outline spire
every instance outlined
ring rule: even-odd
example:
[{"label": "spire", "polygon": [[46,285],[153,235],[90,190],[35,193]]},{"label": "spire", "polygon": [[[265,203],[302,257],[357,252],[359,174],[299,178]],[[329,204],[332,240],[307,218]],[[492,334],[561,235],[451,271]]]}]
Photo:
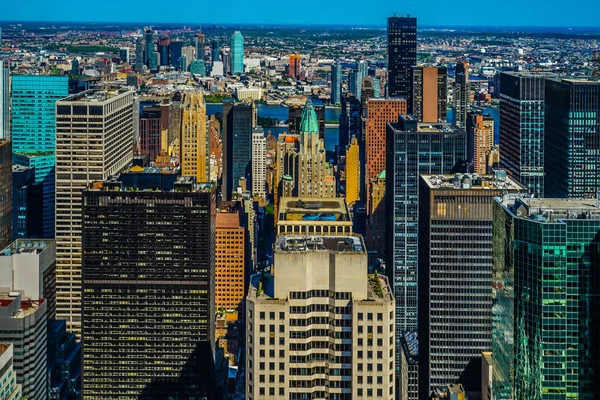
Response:
[{"label": "spire", "polygon": [[319,125],[317,116],[314,107],[310,98],[308,98],[305,104],[301,117],[300,129],[300,133],[319,133]]}]

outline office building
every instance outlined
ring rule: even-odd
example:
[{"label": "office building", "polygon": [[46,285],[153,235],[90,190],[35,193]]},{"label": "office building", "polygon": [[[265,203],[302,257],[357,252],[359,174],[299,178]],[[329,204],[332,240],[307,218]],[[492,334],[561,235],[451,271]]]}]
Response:
[{"label": "office building", "polygon": [[494,281],[493,380],[493,394],[496,398],[541,399],[597,398],[600,394],[600,384],[596,376],[600,366],[600,323],[597,311],[600,306],[600,275],[597,267],[600,256],[597,243],[600,232],[600,210],[595,199],[547,199],[505,195],[496,199],[494,213],[493,277]]},{"label": "office building", "polygon": [[170,54],[170,42],[171,44],[170,38],[166,37],[162,37],[158,39],[157,47],[159,59],[159,66],[167,66],[171,65]]},{"label": "office building", "polygon": [[371,98],[375,97],[374,77],[363,77],[362,79],[361,88],[362,86],[360,100],[363,110],[363,116],[366,117],[367,109],[367,100]]},{"label": "office building", "polygon": [[482,368],[481,391],[481,400],[493,400],[493,392],[492,388],[493,382],[493,360],[491,352],[482,352]]},{"label": "office building", "polygon": [[10,400],[20,400],[22,397],[21,385],[17,383],[16,373],[13,366],[14,360],[14,344],[10,343],[0,343],[0,391],[3,395],[3,399]]},{"label": "office building", "polygon": [[417,279],[418,263],[419,175],[424,174],[439,174],[455,172],[454,167],[466,158],[466,133],[453,125],[445,123],[432,124],[428,123],[418,123],[415,118],[409,115],[400,115],[397,123],[388,123],[386,139],[386,200],[386,270],[393,283],[396,305],[396,331],[400,332],[417,330],[417,308],[418,300]]},{"label": "office building", "polygon": [[204,52],[205,40],[205,36],[202,32],[198,32],[195,37],[195,59],[198,60],[204,60]]},{"label": "office building", "polygon": [[398,349],[399,357],[400,361],[398,379],[398,391],[401,399],[412,400],[419,400],[418,392],[419,350],[418,335],[416,331],[406,331],[399,334],[400,347]]},{"label": "office building", "polygon": [[367,206],[366,215],[367,213],[366,230],[367,246],[369,250],[377,251],[378,256],[383,258],[385,255],[385,240],[386,218],[385,196],[386,184],[386,172],[384,169],[377,177],[368,183]]},{"label": "office building", "polygon": [[155,52],[154,47],[153,29],[150,27],[144,29],[144,64],[151,69],[151,64],[153,56]]},{"label": "office building", "polygon": [[544,176],[545,124],[544,120],[545,94],[545,76],[539,74],[515,72],[501,72],[500,77],[500,129],[501,166],[514,179],[526,186],[535,197],[544,197]]},{"label": "office building", "polygon": [[240,202],[221,202],[220,207],[216,215],[216,227],[215,258],[216,262],[215,279],[215,306],[217,310],[221,309],[231,311],[237,311],[240,307],[245,295],[245,278],[246,252],[248,247],[246,230],[242,223],[242,208]]},{"label": "office building", "polygon": [[248,399],[286,398],[347,399],[370,397],[381,399],[395,399],[394,321],[394,302],[389,283],[384,276],[367,274],[367,253],[362,238],[358,235],[337,234],[329,236],[314,233],[307,236],[291,234],[278,236],[274,248],[274,270],[252,275],[246,303],[246,342],[247,346],[246,367],[246,395]]},{"label": "office building", "polygon": [[50,399],[77,399],[81,398],[81,380],[82,362],[81,343],[77,341],[74,333],[67,332],[65,320],[48,320],[48,349],[47,353],[48,365],[48,372],[50,384]]},{"label": "office building", "polygon": [[0,343],[12,343],[14,347],[13,360],[13,367],[16,374],[16,382],[21,385],[23,397],[34,399],[45,399],[48,390],[47,373],[47,323],[48,301],[44,298],[30,298],[21,291],[14,290],[6,291],[4,287],[0,292]]},{"label": "office building", "polygon": [[35,182],[35,169],[18,165],[13,165],[12,170],[12,178],[13,182],[12,195],[12,205],[13,209],[12,218],[12,236],[13,240],[19,238],[36,238],[43,237],[43,227],[42,223],[43,219],[43,189],[41,184]]},{"label": "office building", "polygon": [[[304,111],[304,107],[301,105],[293,105],[288,107],[288,121],[289,134],[294,135],[299,135],[302,118]],[[317,117],[319,133],[319,138],[324,140],[325,124],[325,107],[318,99],[314,99],[310,98],[314,111]]]},{"label": "office building", "polygon": [[342,64],[336,63],[331,65],[331,97],[330,101],[332,105],[341,104],[342,80]]},{"label": "office building", "polygon": [[429,122],[433,123],[442,122],[446,122],[447,114],[447,67],[428,66],[423,65],[412,67],[412,74],[413,116],[420,122]]},{"label": "office building", "polygon": [[291,77],[296,78],[301,75],[301,55],[297,54],[291,54],[289,57],[289,70],[288,72]]},{"label": "office building", "polygon": [[276,153],[273,190],[274,215],[277,217],[277,209],[280,197],[290,197],[295,195],[295,184],[298,174],[299,135],[281,134],[277,137],[276,148]]},{"label": "office building", "polygon": [[206,66],[205,61],[201,60],[195,60],[190,63],[189,67],[189,71],[192,75],[207,76]]},{"label": "office building", "polygon": [[56,139],[55,102],[68,95],[68,76],[18,75],[12,77],[12,126],[13,154],[13,163],[30,167],[35,167],[36,181],[42,183],[43,189],[43,238],[53,238],[55,234],[55,191]]},{"label": "office building", "polygon": [[466,130],[468,135],[467,160],[469,164],[472,164],[471,171],[482,175],[487,173],[487,155],[494,146],[494,118],[489,114],[485,114],[481,111],[472,111],[468,113]]},{"label": "office building", "polygon": [[266,155],[267,149],[266,138],[263,129],[259,127],[253,129],[252,140],[252,195],[266,200],[266,170],[267,164]]},{"label": "office building", "polygon": [[244,73],[244,39],[240,31],[235,31],[232,36],[231,41],[231,74],[239,74]]},{"label": "office building", "polygon": [[141,103],[141,111],[139,117],[140,154],[148,155],[150,162],[154,162],[161,152],[161,137],[162,131],[161,126],[162,114],[160,105],[154,102],[149,103]]},{"label": "office building", "polygon": [[10,115],[10,68],[8,60],[4,60],[0,59],[0,139],[11,140]]},{"label": "office building", "polygon": [[129,48],[125,47],[123,47],[119,49],[119,56],[120,60],[124,63],[129,63]]},{"label": "office building", "polygon": [[349,205],[352,205],[361,199],[361,188],[360,186],[361,180],[361,167],[358,141],[357,138],[352,138],[351,142],[346,151],[345,187],[346,200]]},{"label": "office building", "polygon": [[544,171],[546,179],[550,184],[545,186],[544,196],[556,198],[596,198],[600,189],[600,82],[596,81],[568,79],[547,79],[545,86],[545,114]]},{"label": "office building", "polygon": [[435,388],[459,382],[463,385],[469,397],[479,397],[481,389],[481,353],[492,349],[492,246],[493,197],[503,194],[525,192],[524,188],[500,171],[494,176],[473,174],[435,175],[420,175],[418,246],[419,274],[418,323],[420,360],[419,373],[421,398],[426,398]]},{"label": "office building", "polygon": [[[82,318],[83,366],[83,399],[114,397],[147,398],[206,398],[213,395],[214,328],[215,230],[215,189],[211,184],[196,183],[194,177],[181,177],[175,184],[152,190],[129,188],[117,178],[94,183],[83,192],[82,248],[83,252]],[[122,360],[135,360],[133,367],[122,368]]]},{"label": "office building", "polygon": [[454,122],[460,129],[466,129],[468,111],[470,102],[469,71],[469,65],[465,62],[457,62],[455,69],[454,96]]},{"label": "office building", "polygon": [[206,109],[203,96],[201,92],[188,92],[184,95],[181,107],[182,111],[181,126],[180,153],[182,176],[194,176],[198,182],[207,182],[209,178],[209,165],[208,160],[209,142],[207,126]]},{"label": "office building", "polygon": [[0,249],[7,245],[12,241],[12,226],[13,208],[12,193],[13,189],[12,176],[12,149],[11,142],[6,140],[0,139]]},{"label": "office building", "polygon": [[314,197],[315,198],[303,197],[282,197],[279,201],[279,207],[277,212],[276,225],[276,235],[292,235],[290,234],[308,235],[314,233],[320,236],[333,235],[353,235],[353,224],[348,205],[344,198],[330,198],[326,199]]},{"label": "office building", "polygon": [[211,62],[213,63],[217,61],[220,61],[220,47],[219,42],[217,39],[213,39],[211,43]]},{"label": "office building", "polygon": [[144,45],[143,38],[139,36],[136,40],[135,52],[136,56],[135,65],[135,71],[139,73],[139,72],[143,72],[144,64]]},{"label": "office building", "polygon": [[254,103],[248,102],[235,103],[229,99],[223,102],[223,168],[222,191],[223,199],[230,200],[233,192],[237,190],[241,178],[249,180],[251,172],[252,138],[252,132],[254,124],[254,117],[255,109]]},{"label": "office building", "polygon": [[179,40],[174,40],[170,42],[170,62],[172,66],[176,67],[179,65],[179,61],[182,56],[182,51],[184,42]]},{"label": "office building", "polygon": [[[102,180],[117,173],[131,162],[133,154],[133,92],[122,90],[118,91],[90,90],[66,98],[57,102],[57,139],[56,143],[57,159],[56,183],[57,189],[56,218],[57,264],[57,319],[66,319],[68,330],[80,334],[81,320],[81,270],[82,252],[81,248],[82,200],[81,192],[92,180]],[[73,128],[84,115],[88,122],[85,127]]]},{"label": "office building", "polygon": [[397,121],[399,115],[407,113],[407,101],[404,99],[369,99],[367,103],[368,113],[368,118],[365,124],[366,148],[366,175],[365,180],[367,184],[377,177],[380,173],[386,169],[386,127],[388,123]]},{"label": "office building", "polygon": [[412,80],[411,67],[417,65],[417,19],[409,17],[395,17],[388,17],[387,46],[388,88],[387,96],[394,98],[401,98],[406,99],[408,106],[408,112],[412,112],[412,97],[411,84]]},{"label": "office building", "polygon": [[310,98],[306,102],[302,114],[300,126],[300,143],[298,155],[298,174],[295,186],[297,195],[301,197],[320,197],[327,198],[336,196],[336,183],[333,173],[333,167],[327,162],[324,141],[320,138],[318,119]]}]

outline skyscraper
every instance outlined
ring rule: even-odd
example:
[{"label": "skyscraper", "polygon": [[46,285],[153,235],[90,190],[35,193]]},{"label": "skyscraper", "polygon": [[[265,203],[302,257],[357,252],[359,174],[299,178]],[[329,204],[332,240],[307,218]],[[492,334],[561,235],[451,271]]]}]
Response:
[{"label": "skyscraper", "polygon": [[503,170],[494,176],[465,174],[445,175],[421,175],[419,201],[419,269],[418,286],[420,291],[418,304],[420,349],[420,398],[427,398],[435,388],[458,382],[462,383],[469,397],[476,397],[481,390],[481,353],[492,349],[492,214],[493,198],[504,193],[517,193],[526,190],[506,176]]},{"label": "skyscraper", "polygon": [[418,247],[419,193],[418,189],[419,175],[451,173],[458,162],[466,159],[466,133],[450,124],[442,123],[435,124],[419,123],[411,115],[400,115],[397,123],[387,123],[386,146],[386,225],[386,267],[393,285],[396,302],[396,332],[402,332],[417,329],[417,315],[418,293],[417,289]]},{"label": "skyscraper", "polygon": [[208,162],[209,146],[209,142],[207,126],[206,109],[203,96],[201,92],[186,92],[181,106],[182,110],[180,149],[180,155],[182,172],[182,176],[194,176],[198,182],[207,182],[209,179],[209,170],[210,166]]},{"label": "skyscraper", "polygon": [[480,174],[486,174],[487,170],[487,155],[494,145],[494,118],[489,114],[485,114],[480,110],[476,111],[472,111],[468,113],[466,130],[468,134],[467,162],[472,163],[472,172]]},{"label": "skyscraper", "polygon": [[12,238],[36,238],[43,237],[43,192],[42,183],[35,183],[35,168],[18,165],[13,165],[12,174],[13,185],[12,202],[13,213],[12,222]]},{"label": "skyscraper", "polygon": [[425,66],[414,66],[412,69],[412,74],[413,114],[418,121],[423,122],[430,122],[434,123],[446,121],[447,107],[447,71],[446,67]]},{"label": "skyscraper", "polygon": [[342,74],[342,67],[340,63],[336,63],[331,65],[331,101],[330,99],[332,105],[341,104],[341,96]]},{"label": "skyscraper", "polygon": [[[0,393],[4,393],[7,400],[17,400],[22,398],[21,384],[17,384],[16,373],[13,366],[14,362],[14,344],[10,343],[0,343]],[[1,41],[1,30],[0,32],[0,43]]]},{"label": "skyscraper", "polygon": [[0,139],[0,248],[3,248],[12,242],[12,215],[13,211],[12,186],[12,146],[10,141]]},{"label": "skyscraper", "polygon": [[394,304],[390,286],[385,276],[367,275],[367,252],[361,236],[339,233],[334,235],[314,234],[307,236],[290,234],[277,236],[274,248],[275,276],[269,271],[252,276],[246,303],[247,330],[246,395],[248,399],[272,398],[330,398],[347,399],[368,397],[395,400],[394,351],[393,347],[394,327]]},{"label": "skyscraper", "polygon": [[597,377],[600,366],[600,323],[597,311],[600,306],[600,274],[598,270],[599,261],[600,213],[596,200],[542,199],[511,196],[496,197],[494,221],[494,323],[493,342],[494,395],[517,399],[541,399],[597,398],[600,394],[600,384]]},{"label": "skyscraper", "polygon": [[545,118],[544,171],[547,181],[552,183],[545,186],[544,196],[555,198],[595,198],[600,190],[600,82],[583,80],[567,79],[547,79],[545,87]]},{"label": "skyscraper", "polygon": [[127,47],[123,47],[119,49],[119,57],[123,63],[129,63],[129,48]]},{"label": "skyscraper", "polygon": [[195,59],[198,60],[204,60],[204,53],[205,37],[203,33],[199,32],[196,34],[195,41]]},{"label": "skyscraper", "polygon": [[150,162],[155,162],[156,157],[160,155],[161,145],[161,109],[159,105],[154,102],[150,103],[142,103],[139,119],[140,149],[140,153],[149,156]]},{"label": "skyscraper", "polygon": [[53,238],[55,234],[55,189],[56,139],[55,102],[68,95],[68,76],[17,75],[12,78],[12,132],[14,163],[30,167],[35,167],[36,182],[41,182],[43,187],[43,238]]},{"label": "skyscraper", "polygon": [[388,96],[395,98],[403,98],[407,100],[408,107],[408,111],[412,113],[412,99],[411,84],[412,78],[411,71],[411,67],[417,64],[417,19],[409,17],[398,17],[394,16],[388,18],[387,37],[387,56],[388,78]]},{"label": "skyscraper", "polygon": [[294,78],[296,78],[300,75],[301,71],[301,55],[297,54],[291,54],[289,57],[289,75]]},{"label": "skyscraper", "polygon": [[250,102],[234,103],[233,100],[225,100],[223,104],[223,170],[222,189],[223,199],[230,200],[233,191],[237,189],[240,178],[250,179],[251,171],[252,139],[252,132],[254,117],[254,104]]},{"label": "skyscraper", "polygon": [[171,65],[170,54],[170,44],[171,42],[169,37],[161,37],[158,41],[158,47],[157,45],[158,52],[160,59],[160,65],[163,66],[167,66]]},{"label": "skyscraper", "polygon": [[171,65],[177,68],[179,65],[180,58],[182,57],[182,51],[184,42],[179,40],[173,40],[170,44],[170,55]]},{"label": "skyscraper", "polygon": [[[196,183],[194,177],[182,177],[170,187],[166,186],[153,190],[134,190],[138,186],[126,187],[118,178],[96,183],[83,192],[82,247],[83,251],[82,286],[83,398],[118,397],[151,398],[206,398],[213,393],[214,334],[215,224],[215,190],[211,184]],[[123,369],[122,360],[135,360],[135,369]]]},{"label": "skyscraper", "polygon": [[153,56],[155,52],[154,47],[153,29],[150,27],[144,29],[144,64],[150,68]]},{"label": "skyscraper", "polygon": [[10,119],[10,69],[8,61],[0,59],[0,139],[11,140]]},{"label": "skyscraper", "polygon": [[267,148],[266,140],[263,129],[260,126],[253,129],[252,138],[252,195],[264,199],[266,198],[266,169],[267,165],[266,154]]},{"label": "skyscraper", "polygon": [[528,188],[531,194],[540,197],[544,195],[544,133],[545,76],[531,73],[503,72],[500,75],[500,131],[501,165],[512,177]]},{"label": "skyscraper", "polygon": [[[289,134],[296,135],[300,134],[300,128],[302,117],[304,111],[304,107],[300,105],[293,105],[288,108]],[[324,140],[325,124],[325,108],[323,104],[317,99],[310,99],[313,106],[314,112],[316,113],[318,122],[319,130],[319,138]]]},{"label": "skyscraper", "polygon": [[[133,154],[133,92],[124,91],[91,90],[64,98],[56,103],[57,133],[56,147],[57,155],[56,185],[58,195],[56,205],[57,273],[57,318],[66,320],[70,331],[80,333],[81,325],[81,268],[82,252],[81,248],[82,204],[81,191],[93,180],[103,180],[120,171],[131,162]],[[78,126],[80,118],[87,118],[88,123],[83,127]]]},{"label": "skyscraper", "polygon": [[361,171],[360,158],[358,140],[357,138],[352,138],[351,142],[346,151],[345,187],[346,200],[349,205],[352,205],[361,199],[361,179],[360,175]]},{"label": "skyscraper", "polygon": [[235,31],[232,36],[231,41],[231,74],[239,74],[244,73],[244,39],[240,31]]},{"label": "skyscraper", "polygon": [[144,59],[144,42],[142,37],[138,37],[136,40],[135,55],[136,53],[135,70],[138,72],[142,72],[143,70],[145,60]]},{"label": "skyscraper", "polygon": [[213,39],[211,43],[211,62],[213,63],[217,61],[220,61],[220,47],[219,42],[217,39]]},{"label": "skyscraper", "polygon": [[462,129],[466,129],[467,118],[470,101],[469,79],[468,75],[469,67],[466,62],[460,62],[456,63],[454,90],[454,121],[457,126]]}]

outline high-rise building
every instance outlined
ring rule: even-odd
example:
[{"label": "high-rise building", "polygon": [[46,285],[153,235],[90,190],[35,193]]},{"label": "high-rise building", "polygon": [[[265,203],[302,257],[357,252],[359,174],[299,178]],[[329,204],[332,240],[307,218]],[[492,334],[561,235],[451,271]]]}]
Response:
[{"label": "high-rise building", "polygon": [[224,100],[223,105],[223,176],[222,191],[223,199],[230,200],[232,193],[237,190],[240,178],[250,179],[251,171],[252,139],[252,131],[254,124],[254,103],[250,102],[234,103],[233,100]]},{"label": "high-rise building", "polygon": [[246,230],[242,223],[242,208],[240,202],[221,202],[220,207],[216,215],[216,235],[215,250],[216,256],[215,285],[215,306],[217,310],[222,309],[230,311],[239,309],[245,296],[246,258],[246,252],[248,245],[246,238]]},{"label": "high-rise building", "polygon": [[470,102],[469,74],[469,65],[465,62],[457,62],[455,70],[454,95],[454,122],[460,129],[466,129],[468,111]]},{"label": "high-rise building", "polygon": [[208,162],[209,142],[207,126],[206,109],[202,93],[198,92],[189,92],[184,95],[181,107],[182,109],[180,149],[180,155],[182,172],[182,176],[194,176],[198,182],[207,182],[209,178],[209,168],[210,166]]},{"label": "high-rise building", "polygon": [[144,64],[152,69],[150,66],[152,61],[151,61],[155,52],[154,47],[154,42],[153,31],[151,27],[149,27],[144,29]]},{"label": "high-rise building", "polygon": [[501,165],[513,179],[517,180],[529,189],[530,193],[537,197],[542,197],[544,193],[544,158],[545,124],[544,120],[545,110],[545,76],[540,74],[513,72],[501,72],[500,77],[500,131]]},{"label": "high-rise building", "polygon": [[12,196],[13,187],[12,178],[12,149],[11,142],[6,140],[0,139],[0,248],[3,248],[9,244],[12,240],[12,234],[13,201]]},{"label": "high-rise building", "polygon": [[369,99],[367,103],[368,113],[368,118],[366,122],[366,175],[365,180],[367,185],[386,169],[386,129],[387,123],[397,121],[399,115],[407,113],[407,101],[404,99]]},{"label": "high-rise building", "polygon": [[249,292],[246,301],[246,340],[247,346],[246,369],[246,396],[250,399],[275,398],[333,398],[348,399],[369,396],[381,399],[395,399],[394,321],[394,304],[390,286],[385,276],[367,275],[367,255],[362,236],[339,234],[328,236],[313,234],[306,236],[290,234],[278,236],[274,247],[274,275],[268,271],[251,276]]},{"label": "high-rise building", "polygon": [[331,99],[330,101],[332,105],[341,104],[342,72],[342,64],[336,63],[331,65]]},{"label": "high-rise building", "polygon": [[232,36],[231,41],[231,74],[239,74],[244,73],[244,39],[240,31],[235,31]]},{"label": "high-rise building", "polygon": [[140,154],[148,155],[150,162],[155,162],[156,157],[160,155],[161,145],[161,109],[159,105],[153,102],[151,103],[141,103],[141,111],[139,115]]},{"label": "high-rise building", "polygon": [[182,51],[184,42],[179,40],[173,40],[170,44],[170,61],[172,66],[176,67],[179,65],[179,61],[182,56]]},{"label": "high-rise building", "polygon": [[[417,307],[418,301],[417,278],[418,265],[419,175],[424,174],[441,174],[454,172],[455,165],[466,159],[466,133],[453,125],[445,123],[418,123],[415,118],[409,115],[400,115],[397,123],[387,123],[386,146],[386,250],[386,268],[393,285],[396,302],[396,332],[412,331],[417,328]],[[397,347],[400,345],[398,336]]]},{"label": "high-rise building", "polygon": [[204,52],[205,40],[205,36],[203,33],[199,32],[196,34],[195,41],[195,59],[198,60],[204,60]]},{"label": "high-rise building", "polygon": [[375,97],[374,77],[363,77],[362,79],[361,88],[362,86],[360,100],[363,110],[363,117],[366,117],[367,109],[367,100]]},{"label": "high-rise building", "polygon": [[[56,184],[57,190],[56,215],[57,263],[57,318],[66,320],[68,329],[80,334],[81,324],[81,270],[82,252],[81,248],[82,202],[81,192],[92,180],[103,180],[120,171],[131,162],[133,154],[133,92],[125,91],[90,90],[66,98],[56,103],[57,134],[56,146],[57,156]],[[83,127],[79,127],[80,118],[87,118],[88,123]]]},{"label": "high-rise building", "polygon": [[494,145],[494,119],[490,114],[486,114],[481,111],[472,111],[468,113],[466,130],[468,135],[467,160],[472,166],[472,172],[483,174],[487,174],[487,155]]},{"label": "high-rise building", "polygon": [[[299,135],[302,118],[304,111],[304,107],[300,105],[293,105],[288,108],[289,134],[294,135]],[[311,98],[311,102],[313,106],[314,112],[316,113],[318,122],[319,130],[319,138],[324,140],[325,124],[325,109],[324,105],[317,100]],[[315,101],[317,102],[315,105]]]},{"label": "high-rise building", "polygon": [[545,113],[544,172],[547,180],[550,184],[545,186],[544,197],[563,198],[596,198],[600,189],[600,82],[596,81],[568,79],[547,79],[545,86]]},{"label": "high-rise building", "polygon": [[142,37],[138,37],[136,40],[135,53],[136,54],[135,69],[138,72],[142,72],[144,67],[144,42]]},{"label": "high-rise building", "polygon": [[371,180],[368,184],[367,219],[366,233],[367,241],[367,246],[369,250],[377,251],[378,256],[383,258],[385,255],[385,243],[386,211],[385,203],[386,173],[384,169],[375,179]]},{"label": "high-rise building", "polygon": [[600,210],[596,200],[548,199],[505,195],[496,199],[494,214],[493,277],[494,281],[493,374],[493,394],[496,398],[511,399],[548,399],[595,398],[600,395],[600,383],[597,376],[600,366],[600,319],[597,311],[600,306],[600,275],[598,268],[600,257],[598,242],[600,235]]},{"label": "high-rise building", "polygon": [[12,77],[12,132],[14,163],[35,168],[36,182],[42,183],[43,189],[43,238],[53,238],[55,234],[55,189],[56,139],[55,102],[68,95],[68,76],[17,75]]},{"label": "high-rise building", "polygon": [[326,199],[315,197],[311,198],[307,197],[284,197],[280,198],[276,224],[276,235],[294,234],[305,235],[316,234],[320,236],[353,235],[353,225],[351,215],[347,203],[344,198],[340,197]]},{"label": "high-rise building", "polygon": [[333,168],[327,161],[325,148],[323,139],[319,139],[319,122],[310,98],[307,100],[302,114],[300,126],[300,143],[298,155],[298,174],[295,186],[297,195],[301,197],[322,197],[324,198],[336,196],[336,183],[333,173]]},{"label": "high-rise building", "polygon": [[435,123],[440,122],[446,122],[447,108],[447,67],[425,66],[412,66],[412,75],[413,115],[418,121]]},{"label": "high-rise building", "polygon": [[35,168],[13,165],[12,170],[13,189],[12,198],[13,215],[12,218],[12,236],[13,240],[20,238],[36,238],[43,237],[43,228],[42,224],[43,218],[43,189],[41,184],[35,182]]},{"label": "high-rise building", "polygon": [[0,139],[11,140],[10,115],[10,69],[8,60],[4,60],[0,59]]},{"label": "high-rise building", "polygon": [[447,175],[420,175],[418,244],[419,248],[418,307],[419,357],[420,398],[427,398],[435,388],[458,382],[463,385],[469,397],[477,397],[481,390],[481,353],[492,349],[492,244],[493,197],[503,194],[525,192],[524,188],[507,177],[503,171],[498,171],[495,176],[463,174]]},{"label": "high-rise building", "polygon": [[32,399],[42,399],[46,398],[48,388],[47,369],[47,322],[48,300],[44,298],[32,298],[20,291],[14,290],[7,292],[3,290],[0,294],[0,343],[12,343],[15,349],[13,361],[13,367],[16,374],[16,382],[22,386],[22,393],[24,397]]},{"label": "high-rise building", "polygon": [[409,17],[388,17],[387,45],[388,91],[387,96],[395,98],[405,98],[409,107],[408,112],[412,112],[412,97],[411,84],[412,80],[411,67],[417,64],[417,19]]},{"label": "high-rise building", "polygon": [[361,174],[359,147],[357,138],[352,138],[351,142],[346,151],[345,190],[347,204],[352,205],[361,199],[361,188],[360,186],[361,182],[360,172]]},{"label": "high-rise building", "polygon": [[16,373],[14,369],[14,344],[10,343],[0,343],[0,391],[6,400],[18,400],[22,398],[22,394],[21,385],[17,383]]},{"label": "high-rise building", "polygon": [[266,154],[266,138],[263,129],[259,127],[253,129],[252,138],[252,195],[264,199],[266,198],[266,169],[267,165]]},{"label": "high-rise building", "polygon": [[171,42],[169,37],[161,37],[158,41],[157,47],[160,60],[160,66],[167,66],[171,65],[170,54],[170,46]]},{"label": "high-rise building", "polygon": [[297,54],[291,54],[289,57],[289,75],[294,78],[297,78],[301,73],[301,55]]},{"label": "high-rise building", "polygon": [[213,39],[211,43],[211,63],[213,63],[217,61],[220,61],[220,47],[219,42],[217,39]]},{"label": "high-rise building", "polygon": [[123,47],[119,49],[119,57],[123,63],[129,63],[129,48],[127,47]]},{"label": "high-rise building", "polygon": [[[194,177],[182,177],[172,185],[147,190],[128,187],[117,178],[95,183],[83,192],[83,222],[82,226],[83,272],[82,287],[83,399],[104,397],[161,398],[206,398],[213,393],[214,334],[215,224],[215,189],[211,184],[196,183]],[[122,361],[135,359],[135,368],[122,368]]]}]

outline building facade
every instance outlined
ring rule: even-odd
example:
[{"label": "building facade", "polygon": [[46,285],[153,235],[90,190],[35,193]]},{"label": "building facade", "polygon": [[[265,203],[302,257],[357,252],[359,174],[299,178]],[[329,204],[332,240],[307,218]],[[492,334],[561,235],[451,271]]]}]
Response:
[{"label": "building facade", "polygon": [[[158,190],[136,190],[115,179],[94,184],[83,192],[83,283],[82,287],[83,399],[106,397],[165,398],[212,398],[214,344],[215,214],[215,191],[213,185],[196,183],[194,177],[182,177],[169,188],[164,186]],[[133,360],[134,366],[123,368],[122,360]]]},{"label": "building facade", "polygon": [[208,156],[209,152],[209,141],[207,126],[206,108],[202,93],[198,92],[189,92],[184,95],[181,107],[182,116],[181,123],[180,155],[182,172],[182,176],[193,176],[199,182],[208,182],[210,173],[209,169],[210,167]]},{"label": "building facade", "polygon": [[446,122],[447,108],[447,68],[434,66],[414,66],[412,69],[412,84],[413,106],[412,104],[413,115],[420,122],[429,122],[433,123],[442,122]]},{"label": "building facade", "polygon": [[331,65],[331,97],[330,101],[332,105],[341,104],[342,75],[342,67],[340,63],[336,63]]},{"label": "building facade", "polygon": [[244,39],[240,31],[235,31],[232,36],[231,41],[231,74],[239,74],[244,73]]},{"label": "building facade", "polygon": [[244,298],[245,292],[245,280],[246,252],[248,245],[246,238],[246,230],[242,224],[242,208],[240,202],[222,202],[216,216],[216,228],[215,257],[216,261],[215,282],[215,306],[217,310],[222,309],[229,311],[238,310]]},{"label": "building facade", "polygon": [[254,126],[254,120],[255,108],[253,102],[234,103],[231,99],[223,102],[223,166],[222,193],[224,199],[230,200],[232,194],[238,187],[240,178],[250,179],[251,171],[252,139],[252,130]]},{"label": "building facade", "polygon": [[0,391],[3,395],[3,399],[10,400],[18,400],[22,398],[21,385],[17,383],[16,374],[13,367],[14,359],[14,345],[11,343],[0,343]]},{"label": "building facade", "polygon": [[266,173],[267,161],[266,157],[267,145],[263,129],[257,126],[253,131],[252,138],[252,195],[266,200]]},{"label": "building facade", "polygon": [[0,59],[0,139],[11,140],[10,113],[10,68],[8,60],[4,60]]},{"label": "building facade", "polygon": [[395,17],[388,17],[387,36],[388,91],[387,96],[393,98],[401,98],[406,99],[409,108],[408,113],[412,112],[412,99],[411,82],[412,80],[411,67],[417,65],[417,19],[409,17]]},{"label": "building facade", "polygon": [[394,322],[394,304],[390,286],[385,277],[367,274],[367,254],[361,236],[341,235],[323,236],[316,234],[308,236],[287,235],[279,236],[275,242],[274,265],[276,276],[268,272],[252,276],[246,304],[246,341],[247,345],[246,374],[246,395],[248,399],[298,398],[324,399],[328,398],[349,399],[368,397],[383,399],[395,399]]},{"label": "building facade", "polygon": [[346,151],[345,187],[346,200],[348,204],[352,205],[361,199],[361,172],[360,151],[357,138],[352,138],[351,142]]},{"label": "building facade", "polygon": [[467,126],[466,128],[468,136],[467,160],[471,164],[470,171],[483,175],[487,173],[487,155],[494,146],[494,118],[489,114],[485,114],[480,111],[470,111],[467,117]]},{"label": "building facade", "polygon": [[[81,272],[82,252],[81,248],[82,200],[81,192],[92,181],[105,179],[119,172],[132,161],[133,153],[133,92],[123,90],[119,91],[91,90],[71,96],[57,102],[56,106],[57,122],[57,138],[56,142],[57,166],[56,176],[57,196],[56,208],[57,274],[57,318],[67,320],[68,329],[79,334],[81,325]],[[84,117],[88,123],[83,127],[78,127],[78,120]]]},{"label": "building facade", "polygon": [[470,100],[469,73],[469,65],[465,62],[457,62],[455,69],[454,96],[454,122],[460,129],[466,129]]},{"label": "building facade", "polygon": [[12,232],[13,205],[12,190],[13,192],[12,173],[12,144],[9,140],[0,139],[0,248],[7,246],[12,240],[13,233]]}]

